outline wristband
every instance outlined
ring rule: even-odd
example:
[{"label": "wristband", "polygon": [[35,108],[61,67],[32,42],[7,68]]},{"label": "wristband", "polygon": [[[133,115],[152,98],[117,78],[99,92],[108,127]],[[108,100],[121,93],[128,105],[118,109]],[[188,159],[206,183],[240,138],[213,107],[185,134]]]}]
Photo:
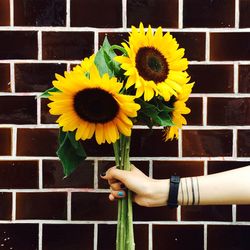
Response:
[{"label": "wristband", "polygon": [[180,177],[178,176],[171,176],[170,181],[170,186],[168,199],[167,204],[167,206],[171,208],[175,208],[178,207],[178,200],[177,202],[178,194],[180,179]]}]

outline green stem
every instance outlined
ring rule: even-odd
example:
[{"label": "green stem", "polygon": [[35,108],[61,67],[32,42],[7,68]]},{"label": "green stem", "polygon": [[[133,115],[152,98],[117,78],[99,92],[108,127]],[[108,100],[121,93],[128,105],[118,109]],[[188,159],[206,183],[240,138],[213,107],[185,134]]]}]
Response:
[{"label": "green stem", "polygon": [[[117,231],[116,246],[116,250],[134,250],[135,248],[134,239],[133,226],[132,203],[132,193],[128,189],[128,193],[126,197],[118,200],[118,214]],[[113,144],[116,163],[117,167],[124,170],[130,171],[131,167],[129,158],[130,146],[130,138],[123,135],[121,135],[119,141]]]}]

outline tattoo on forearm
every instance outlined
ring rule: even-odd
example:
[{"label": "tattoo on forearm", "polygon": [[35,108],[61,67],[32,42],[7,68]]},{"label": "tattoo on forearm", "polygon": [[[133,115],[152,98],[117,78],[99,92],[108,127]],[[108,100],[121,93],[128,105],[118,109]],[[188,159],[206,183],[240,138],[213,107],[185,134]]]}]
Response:
[{"label": "tattoo on forearm", "polygon": [[185,180],[186,187],[187,199],[187,205],[189,205],[189,193],[188,189],[187,178]]},{"label": "tattoo on forearm", "polygon": [[182,200],[181,198],[182,205],[199,205],[200,203],[200,194],[199,181],[197,177],[193,177],[189,178],[185,178],[185,182],[184,179],[181,183],[181,188]]},{"label": "tattoo on forearm", "polygon": [[198,198],[197,205],[201,204],[200,203],[200,195],[199,182],[197,176],[196,178],[197,190]]},{"label": "tattoo on forearm", "polygon": [[195,205],[195,197],[194,186],[193,177],[191,177],[191,181],[192,191],[192,205]]},{"label": "tattoo on forearm", "polygon": [[183,188],[182,181],[180,181],[181,193],[181,197],[182,195],[181,200],[181,205],[185,204],[184,203],[184,193]]}]

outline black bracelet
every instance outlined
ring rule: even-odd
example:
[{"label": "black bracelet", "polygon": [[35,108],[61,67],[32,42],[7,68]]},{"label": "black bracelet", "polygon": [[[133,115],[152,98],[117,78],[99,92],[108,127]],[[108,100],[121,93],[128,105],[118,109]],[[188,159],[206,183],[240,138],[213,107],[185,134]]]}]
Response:
[{"label": "black bracelet", "polygon": [[175,208],[178,207],[178,199],[177,201],[178,195],[179,185],[180,181],[180,177],[178,176],[171,176],[170,181],[170,186],[168,199],[167,204],[167,206],[171,208]]}]

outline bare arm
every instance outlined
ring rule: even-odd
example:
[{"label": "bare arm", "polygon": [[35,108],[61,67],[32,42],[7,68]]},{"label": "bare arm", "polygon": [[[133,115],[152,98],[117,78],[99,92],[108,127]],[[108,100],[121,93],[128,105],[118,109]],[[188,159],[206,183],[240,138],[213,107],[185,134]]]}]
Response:
[{"label": "bare arm", "polygon": [[[250,166],[246,166],[246,167],[205,176],[181,178],[178,195],[178,203],[181,205],[208,205],[231,204],[250,204]],[[132,171],[125,171],[114,168],[110,168],[102,178],[108,180],[111,188],[111,192],[108,199],[112,200],[124,197],[126,194],[123,185],[134,192],[134,201],[140,205],[149,207],[162,206],[166,205],[169,191],[169,179],[158,180],[150,178],[143,174],[140,170],[133,166],[132,167]]]}]

